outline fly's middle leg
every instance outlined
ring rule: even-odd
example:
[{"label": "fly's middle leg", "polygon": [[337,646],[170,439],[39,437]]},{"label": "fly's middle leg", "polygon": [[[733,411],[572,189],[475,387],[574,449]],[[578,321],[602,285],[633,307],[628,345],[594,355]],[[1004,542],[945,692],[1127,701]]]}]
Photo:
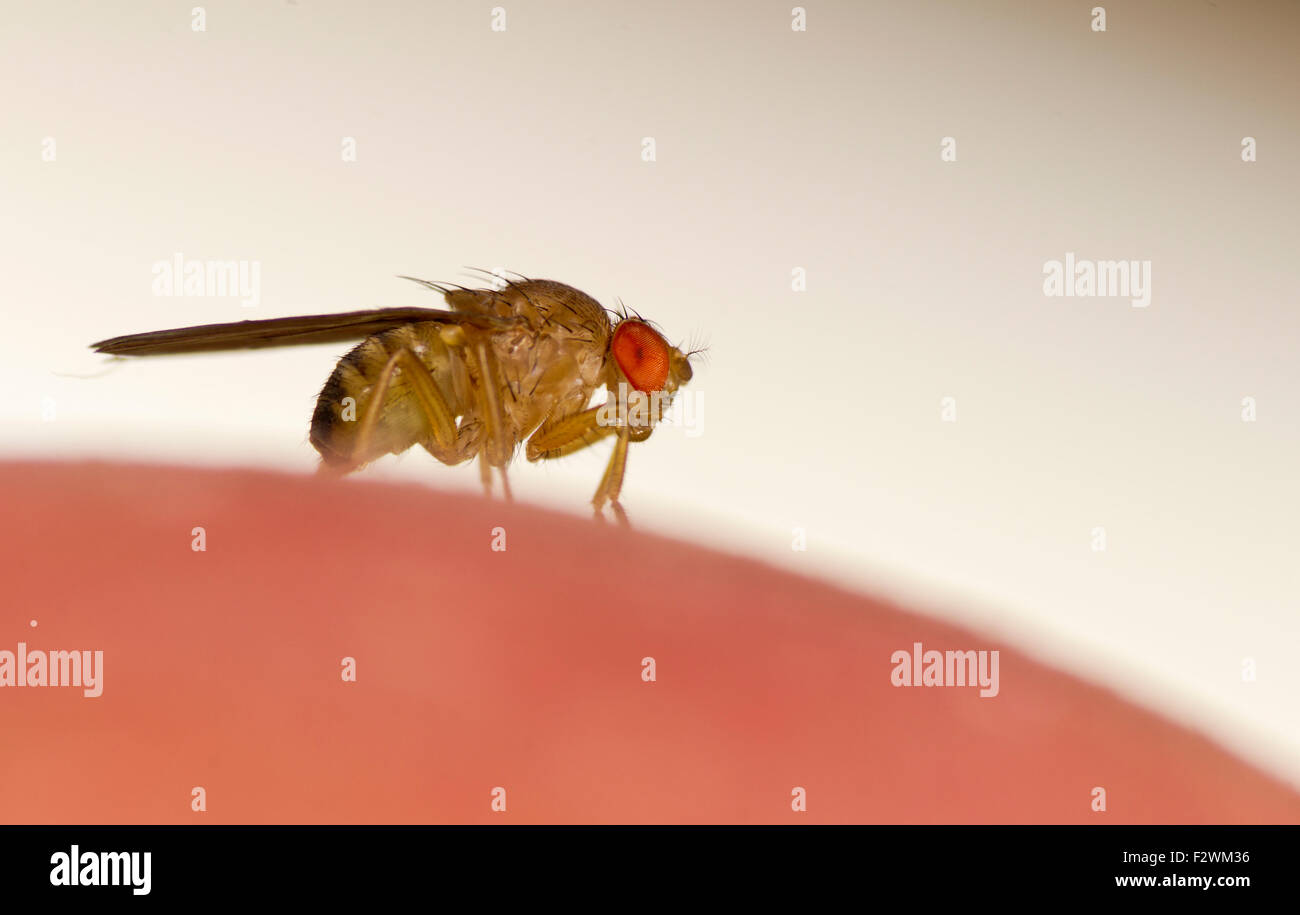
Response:
[{"label": "fly's middle leg", "polygon": [[500,472],[504,496],[507,501],[513,501],[506,468],[513,451],[514,440],[510,432],[500,394],[505,386],[500,369],[485,336],[476,335],[467,339],[465,349],[472,353],[478,369],[479,384],[476,391],[479,409],[485,427],[479,454],[481,480],[487,495],[492,495],[492,468],[496,467]]}]

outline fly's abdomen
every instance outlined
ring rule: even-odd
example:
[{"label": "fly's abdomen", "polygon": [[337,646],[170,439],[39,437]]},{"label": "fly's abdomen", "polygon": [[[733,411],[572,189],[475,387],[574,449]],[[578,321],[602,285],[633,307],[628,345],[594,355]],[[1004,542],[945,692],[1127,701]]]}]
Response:
[{"label": "fly's abdomen", "polygon": [[[341,358],[319,394],[311,425],[310,439],[326,466],[346,470],[390,453],[399,453],[432,439],[432,426],[400,361],[393,368],[381,403],[373,405],[386,367],[399,349],[406,348],[428,369],[441,396],[455,417],[463,414],[470,383],[463,359],[442,341],[437,324],[411,324],[369,337]],[[359,431],[371,408],[378,410],[364,454],[356,453]]]}]

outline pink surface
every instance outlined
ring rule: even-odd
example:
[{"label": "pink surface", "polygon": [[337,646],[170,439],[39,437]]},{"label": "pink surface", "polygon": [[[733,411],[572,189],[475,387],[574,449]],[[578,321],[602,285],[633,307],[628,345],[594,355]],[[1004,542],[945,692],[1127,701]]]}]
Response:
[{"label": "pink surface", "polygon": [[[77,688],[0,688],[0,821],[24,823],[537,822],[1300,822],[1300,796],[1200,737],[980,636],[748,560],[542,510],[412,487],[377,486],[258,472],[115,465],[0,463],[0,541],[5,591],[0,621],[0,649],[103,649],[104,695],[86,699]],[[1000,695],[985,700],[970,688],[897,688],[890,683],[891,654],[920,640],[927,649],[1000,649]],[[1093,786],[1107,789],[1107,812],[1090,810]],[[357,682],[339,676],[345,655],[357,659]],[[193,787],[206,789],[207,812],[191,811]],[[807,790],[807,812],[790,810],[795,786]],[[206,528],[207,552],[190,549],[195,526]],[[641,680],[641,659],[655,658],[657,681]],[[491,811],[491,791],[506,788],[506,812]],[[490,550],[497,526],[506,528],[506,552]]]}]

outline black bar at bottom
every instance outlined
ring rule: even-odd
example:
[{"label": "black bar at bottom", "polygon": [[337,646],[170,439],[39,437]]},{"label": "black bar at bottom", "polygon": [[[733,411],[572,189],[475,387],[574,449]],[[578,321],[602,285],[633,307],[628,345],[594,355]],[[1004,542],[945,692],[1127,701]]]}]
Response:
[{"label": "black bar at bottom", "polygon": [[875,891],[989,899],[1102,892],[1152,899],[1199,895],[1227,902],[1251,890],[1293,891],[1300,826],[1104,826],[521,827],[505,826],[210,826],[206,827],[0,826],[0,889],[7,900],[35,894],[51,901],[150,898],[172,901],[319,897],[325,900],[398,898],[416,890],[436,895],[458,886],[495,897],[516,892],[540,901],[555,892],[574,898],[611,890],[631,904],[643,891],[703,890],[735,897],[847,889],[866,901]]}]

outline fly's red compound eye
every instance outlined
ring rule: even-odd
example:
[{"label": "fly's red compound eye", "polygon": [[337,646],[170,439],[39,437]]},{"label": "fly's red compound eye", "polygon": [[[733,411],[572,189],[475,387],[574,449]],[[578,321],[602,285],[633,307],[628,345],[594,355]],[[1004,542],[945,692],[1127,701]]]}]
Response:
[{"label": "fly's red compound eye", "polygon": [[633,388],[646,393],[662,390],[669,373],[669,347],[665,340],[646,324],[633,320],[624,320],[616,329],[612,343],[612,352],[620,368]]}]

